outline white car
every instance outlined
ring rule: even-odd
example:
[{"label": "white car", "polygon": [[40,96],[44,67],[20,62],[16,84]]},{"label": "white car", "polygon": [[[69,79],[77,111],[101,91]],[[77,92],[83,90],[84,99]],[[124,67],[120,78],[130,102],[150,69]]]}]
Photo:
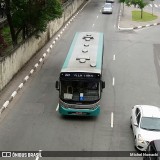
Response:
[{"label": "white car", "polygon": [[111,3],[105,3],[105,4],[102,9],[102,14],[107,13],[108,13],[112,14],[113,8]]},{"label": "white car", "polygon": [[144,151],[146,150],[148,145],[150,141],[158,139],[160,139],[160,108],[155,106],[143,105],[137,105],[132,108],[131,119],[131,127],[133,131],[134,139],[135,143],[135,147],[139,150]]}]

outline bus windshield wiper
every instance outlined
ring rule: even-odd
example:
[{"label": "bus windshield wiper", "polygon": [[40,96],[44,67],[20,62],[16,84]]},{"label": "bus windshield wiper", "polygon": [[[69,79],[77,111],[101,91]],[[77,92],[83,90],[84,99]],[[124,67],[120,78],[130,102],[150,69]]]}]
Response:
[{"label": "bus windshield wiper", "polygon": [[150,129],[143,127],[140,128],[147,130],[151,130]]},{"label": "bus windshield wiper", "polygon": [[154,131],[160,131],[160,129],[149,129],[147,130]]}]

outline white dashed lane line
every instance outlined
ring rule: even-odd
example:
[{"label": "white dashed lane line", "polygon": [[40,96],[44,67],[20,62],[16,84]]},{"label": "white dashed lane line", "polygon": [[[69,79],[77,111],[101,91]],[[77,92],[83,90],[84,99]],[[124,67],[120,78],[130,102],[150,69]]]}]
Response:
[{"label": "white dashed lane line", "polygon": [[56,108],[56,111],[58,111],[59,107],[59,102]]},{"label": "white dashed lane line", "polygon": [[113,55],[113,61],[115,61],[115,55]]},{"label": "white dashed lane line", "polygon": [[114,119],[114,115],[112,111],[111,113],[111,128],[113,128]]},{"label": "white dashed lane line", "polygon": [[115,78],[113,77],[112,84],[114,87],[115,83]]}]

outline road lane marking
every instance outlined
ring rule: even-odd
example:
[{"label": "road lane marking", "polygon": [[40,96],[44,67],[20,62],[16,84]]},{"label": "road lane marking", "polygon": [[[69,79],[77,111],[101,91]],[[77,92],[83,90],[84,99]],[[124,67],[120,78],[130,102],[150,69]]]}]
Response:
[{"label": "road lane marking", "polygon": [[115,60],[115,53],[113,56],[113,60]]},{"label": "road lane marking", "polygon": [[97,17],[98,19],[98,16]]},{"label": "road lane marking", "polygon": [[59,102],[56,109],[57,112],[59,108]]},{"label": "road lane marking", "polygon": [[95,24],[93,24],[92,26],[93,28]]},{"label": "road lane marking", "polygon": [[114,115],[112,111],[111,113],[111,128],[113,128],[114,119]]},{"label": "road lane marking", "polygon": [[115,83],[115,78],[113,77],[112,84],[114,87]]}]

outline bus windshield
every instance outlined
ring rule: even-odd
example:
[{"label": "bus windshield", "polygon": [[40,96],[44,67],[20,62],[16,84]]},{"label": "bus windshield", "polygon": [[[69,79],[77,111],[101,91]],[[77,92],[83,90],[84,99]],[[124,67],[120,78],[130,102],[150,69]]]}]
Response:
[{"label": "bus windshield", "polygon": [[96,101],[100,99],[100,88],[99,81],[81,81],[76,80],[74,81],[70,81],[62,80],[61,83],[60,95],[61,99],[65,100],[65,101],[69,100],[67,101],[84,102]]}]

